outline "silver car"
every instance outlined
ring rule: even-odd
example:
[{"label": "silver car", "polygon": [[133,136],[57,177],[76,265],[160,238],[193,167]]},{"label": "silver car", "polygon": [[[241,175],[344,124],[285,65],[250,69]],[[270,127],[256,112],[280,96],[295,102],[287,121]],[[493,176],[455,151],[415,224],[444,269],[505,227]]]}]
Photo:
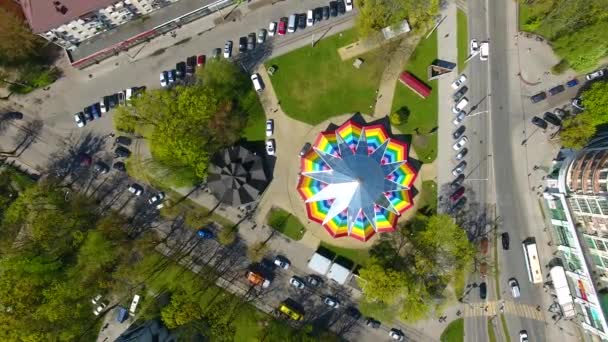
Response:
[{"label": "silver car", "polygon": [[468,140],[467,136],[462,136],[455,144],[454,142],[453,149],[456,151],[460,150],[466,143]]},{"label": "silver car", "polygon": [[466,161],[462,161],[452,170],[452,174],[455,176],[457,176],[463,173],[466,168],[467,164]]}]

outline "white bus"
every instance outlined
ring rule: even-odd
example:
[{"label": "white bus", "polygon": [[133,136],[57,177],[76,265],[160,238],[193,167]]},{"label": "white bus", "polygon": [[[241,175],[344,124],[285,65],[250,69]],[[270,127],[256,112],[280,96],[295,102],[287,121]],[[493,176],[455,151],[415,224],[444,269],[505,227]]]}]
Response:
[{"label": "white bus", "polygon": [[540,283],[543,281],[540,261],[538,255],[536,243],[533,239],[529,239],[525,241],[524,240],[523,245],[524,255],[526,263],[526,267],[528,275],[530,282],[535,284]]}]

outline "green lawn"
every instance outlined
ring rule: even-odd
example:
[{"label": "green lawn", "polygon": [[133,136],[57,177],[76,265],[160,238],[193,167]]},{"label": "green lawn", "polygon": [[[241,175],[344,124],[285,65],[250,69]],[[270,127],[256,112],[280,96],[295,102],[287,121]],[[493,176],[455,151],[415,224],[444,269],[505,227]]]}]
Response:
[{"label": "green lawn", "polygon": [[436,130],[437,124],[438,107],[437,80],[427,81],[427,68],[437,57],[437,36],[436,31],[429,38],[421,41],[412,54],[406,66],[405,70],[411,73],[432,88],[432,92],[430,96],[425,99],[423,99],[401,83],[397,82],[393,101],[392,112],[403,111],[410,113],[408,117],[398,128],[401,132],[413,135],[412,145],[416,152],[420,161],[426,163],[432,162],[437,157],[437,133],[430,131]]},{"label": "green lawn", "polygon": [[464,319],[461,318],[451,322],[442,333],[440,339],[441,342],[464,342]]},{"label": "green lawn", "polygon": [[502,327],[504,336],[505,336],[507,342],[510,342],[510,337],[507,324],[505,315],[503,314],[500,315],[501,319]]},{"label": "green lawn", "polygon": [[248,141],[265,141],[265,123],[266,117],[263,108],[255,91],[251,90],[243,100],[243,107],[246,108],[248,115],[248,119],[247,124],[242,133],[242,138]]},{"label": "green lawn", "polygon": [[437,185],[433,180],[422,181],[422,186],[421,193],[419,201],[419,208],[422,208],[426,206],[435,211],[437,207]]},{"label": "green lawn", "polygon": [[268,215],[267,220],[269,226],[283,234],[294,240],[300,240],[303,236],[306,230],[298,218],[294,216],[290,213],[282,209],[278,208],[272,208]]},{"label": "green lawn", "polygon": [[358,40],[356,31],[352,29],[336,35],[323,39],[313,47],[309,46],[304,47],[290,53],[265,62],[266,67],[273,65],[277,66],[278,70],[271,79],[282,108],[287,115],[297,120],[315,125],[333,116],[356,112],[369,113],[370,106],[374,105],[376,94],[381,76],[386,64],[386,60],[381,48],[358,57],[365,61],[359,70],[352,66],[353,60],[342,61],[338,54],[337,49]]},{"label": "green lawn", "polygon": [[458,69],[460,73],[465,67],[465,61],[468,56],[469,51],[468,40],[468,23],[466,13],[459,8],[457,11],[457,41],[458,55],[457,59]]},{"label": "green lawn", "polygon": [[496,337],[493,325],[492,326],[491,320],[487,320],[487,327],[489,338],[489,342],[497,342]]},{"label": "green lawn", "polygon": [[369,262],[369,254],[368,250],[360,249],[351,249],[339,247],[325,243],[326,242],[321,242],[319,246],[325,248],[336,254],[336,256],[340,256],[350,260],[359,265],[364,266]]}]

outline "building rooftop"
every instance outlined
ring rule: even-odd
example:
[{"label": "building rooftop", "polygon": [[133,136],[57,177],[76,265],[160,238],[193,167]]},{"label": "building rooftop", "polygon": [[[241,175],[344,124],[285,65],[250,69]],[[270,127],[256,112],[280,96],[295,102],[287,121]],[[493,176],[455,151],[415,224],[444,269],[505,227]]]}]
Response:
[{"label": "building rooftop", "polygon": [[30,26],[34,33],[42,33],[62,25],[98,9],[106,7],[118,1],[116,0],[21,0],[20,2],[24,13]]}]

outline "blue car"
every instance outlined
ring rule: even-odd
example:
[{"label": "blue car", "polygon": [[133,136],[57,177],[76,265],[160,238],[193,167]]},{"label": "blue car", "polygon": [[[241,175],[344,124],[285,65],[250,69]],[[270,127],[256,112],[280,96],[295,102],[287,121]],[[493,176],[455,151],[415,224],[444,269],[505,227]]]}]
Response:
[{"label": "blue car", "polygon": [[101,118],[100,110],[99,109],[97,104],[94,104],[90,106],[91,110],[92,113],[95,118]]},{"label": "blue car", "polygon": [[210,230],[206,229],[199,229],[197,232],[197,234],[200,238],[205,239],[211,239],[215,236],[214,235]]},{"label": "blue car", "polygon": [[573,79],[569,81],[566,84],[567,87],[573,87],[577,85],[579,84],[577,83],[579,83],[577,79]]}]

